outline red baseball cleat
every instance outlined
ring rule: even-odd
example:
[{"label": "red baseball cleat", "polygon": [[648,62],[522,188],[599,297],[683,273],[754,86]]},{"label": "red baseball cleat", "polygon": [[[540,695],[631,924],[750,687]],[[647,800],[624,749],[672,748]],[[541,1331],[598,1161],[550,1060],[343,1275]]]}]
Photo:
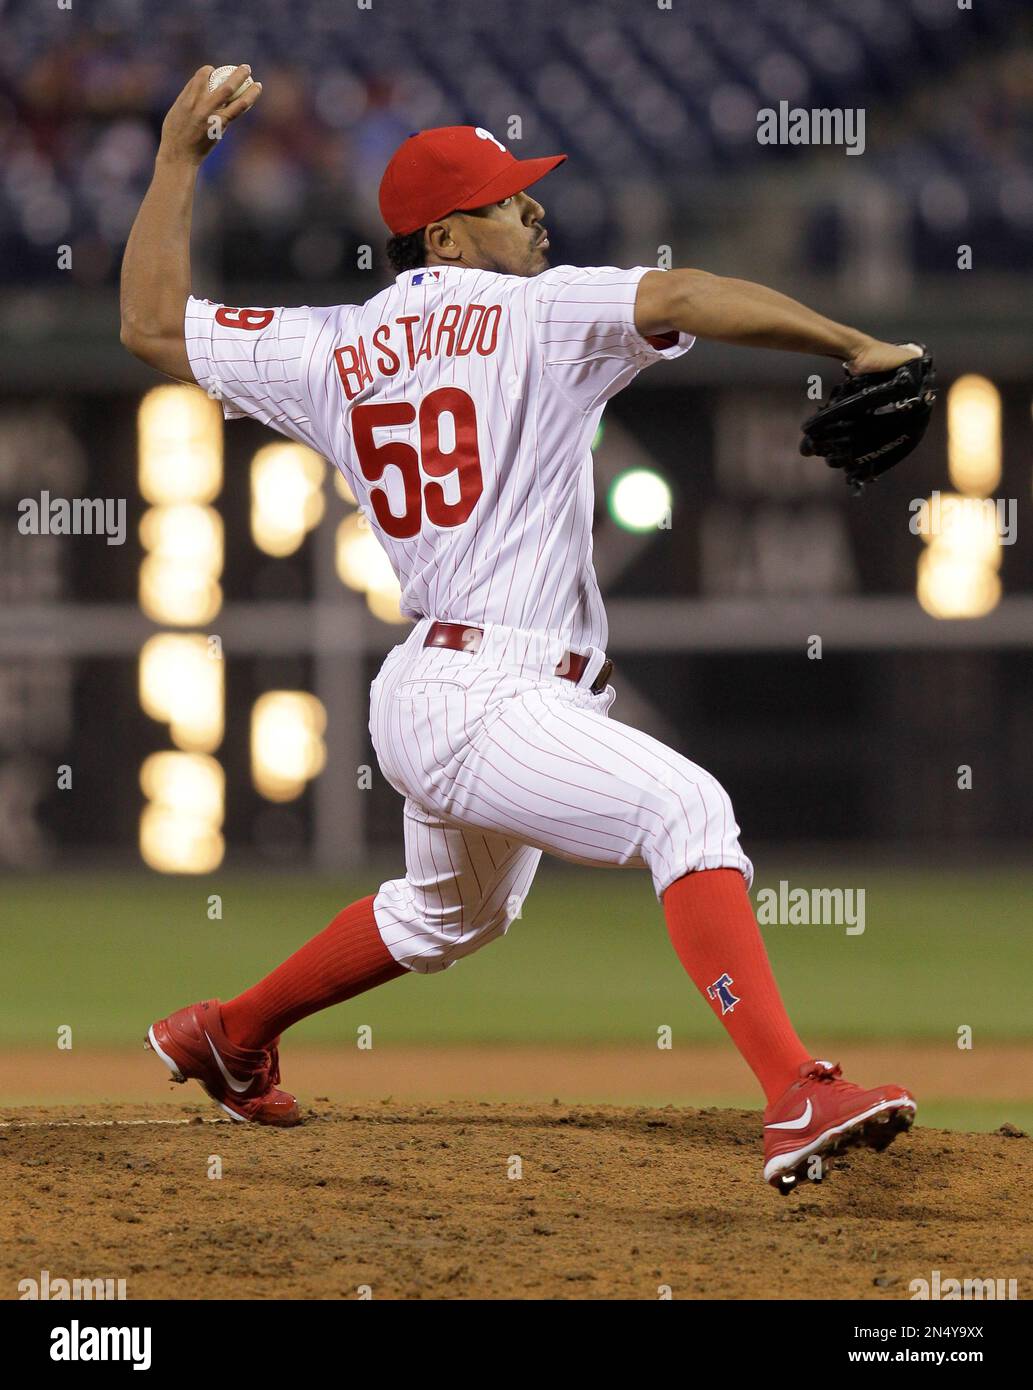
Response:
[{"label": "red baseball cleat", "polygon": [[243,1049],[232,1043],[222,1027],[219,1000],[211,1000],[188,1006],[153,1024],[148,1031],[147,1043],[165,1063],[174,1081],[198,1080],[208,1094],[233,1120],[285,1127],[301,1123],[301,1115],[295,1097],[277,1088],[280,1079],[278,1053],[275,1043],[269,1049],[255,1050]]},{"label": "red baseball cleat", "polygon": [[881,1151],[912,1125],[917,1105],[911,1094],[899,1086],[889,1085],[866,1090],[841,1079],[840,1066],[816,1059],[800,1066],[799,1077],[764,1113],[765,1151],[764,1179],[784,1193],[790,1191],[800,1176],[807,1174],[808,1162],[815,1154],[824,1157],[853,1146],[866,1146]]}]

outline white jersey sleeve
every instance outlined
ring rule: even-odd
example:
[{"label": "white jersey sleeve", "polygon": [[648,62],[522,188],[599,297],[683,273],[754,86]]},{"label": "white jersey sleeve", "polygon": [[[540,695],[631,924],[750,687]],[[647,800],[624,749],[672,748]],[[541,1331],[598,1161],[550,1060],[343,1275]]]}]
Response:
[{"label": "white jersey sleeve", "polygon": [[683,333],[647,340],[635,329],[634,308],[639,281],[652,267],[617,268],[561,266],[544,272],[531,281],[536,329],[546,366],[566,395],[586,411],[601,404],[627,385],[640,370],[651,363],[680,357],[693,345],[694,337]]},{"label": "white jersey sleeve", "polygon": [[326,443],[318,437],[322,431],[312,408],[311,375],[317,341],[328,328],[334,309],[303,306],[291,308],[235,308],[190,296],[187,302],[184,328],[186,349],[191,368],[199,385],[222,403],[224,415],[228,420],[249,416],[300,442],[325,453]]}]

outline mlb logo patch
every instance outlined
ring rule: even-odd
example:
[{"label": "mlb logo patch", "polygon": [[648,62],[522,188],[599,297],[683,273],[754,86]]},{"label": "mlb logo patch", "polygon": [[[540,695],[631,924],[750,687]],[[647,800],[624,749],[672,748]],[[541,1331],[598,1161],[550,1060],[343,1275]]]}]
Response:
[{"label": "mlb logo patch", "polygon": [[440,279],[440,272],[437,270],[425,270],[417,272],[414,276],[411,283],[415,286],[420,284],[431,278],[436,279]]}]

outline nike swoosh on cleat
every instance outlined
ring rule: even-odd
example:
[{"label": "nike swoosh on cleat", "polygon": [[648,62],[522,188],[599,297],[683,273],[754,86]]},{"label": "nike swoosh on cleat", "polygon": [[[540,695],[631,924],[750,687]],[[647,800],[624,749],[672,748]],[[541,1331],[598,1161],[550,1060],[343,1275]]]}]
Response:
[{"label": "nike swoosh on cleat", "polygon": [[808,1099],[804,1110],[800,1117],[790,1121],[765,1124],[764,1129],[800,1130],[807,1127],[812,1117],[812,1102]]},{"label": "nike swoosh on cleat", "polygon": [[217,1066],[225,1082],[231,1089],[239,1094],[246,1092],[252,1083],[253,1078],[249,1078],[242,1083],[230,1074],[210,1037],[205,1029],[205,1035]]}]

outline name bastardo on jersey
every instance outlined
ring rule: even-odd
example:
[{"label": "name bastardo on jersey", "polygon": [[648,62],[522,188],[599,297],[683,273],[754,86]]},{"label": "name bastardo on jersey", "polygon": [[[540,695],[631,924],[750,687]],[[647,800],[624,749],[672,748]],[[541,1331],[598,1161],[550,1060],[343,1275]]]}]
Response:
[{"label": "name bastardo on jersey", "polygon": [[474,352],[486,357],[497,351],[502,305],[449,303],[439,311],[432,311],[423,323],[422,315],[408,314],[380,324],[371,334],[369,349],[363,336],[334,350],[334,360],[347,398],[352,401],[374,383],[374,372],[387,377],[396,376],[404,364],[410,372],[421,362],[440,357],[465,357]]}]

